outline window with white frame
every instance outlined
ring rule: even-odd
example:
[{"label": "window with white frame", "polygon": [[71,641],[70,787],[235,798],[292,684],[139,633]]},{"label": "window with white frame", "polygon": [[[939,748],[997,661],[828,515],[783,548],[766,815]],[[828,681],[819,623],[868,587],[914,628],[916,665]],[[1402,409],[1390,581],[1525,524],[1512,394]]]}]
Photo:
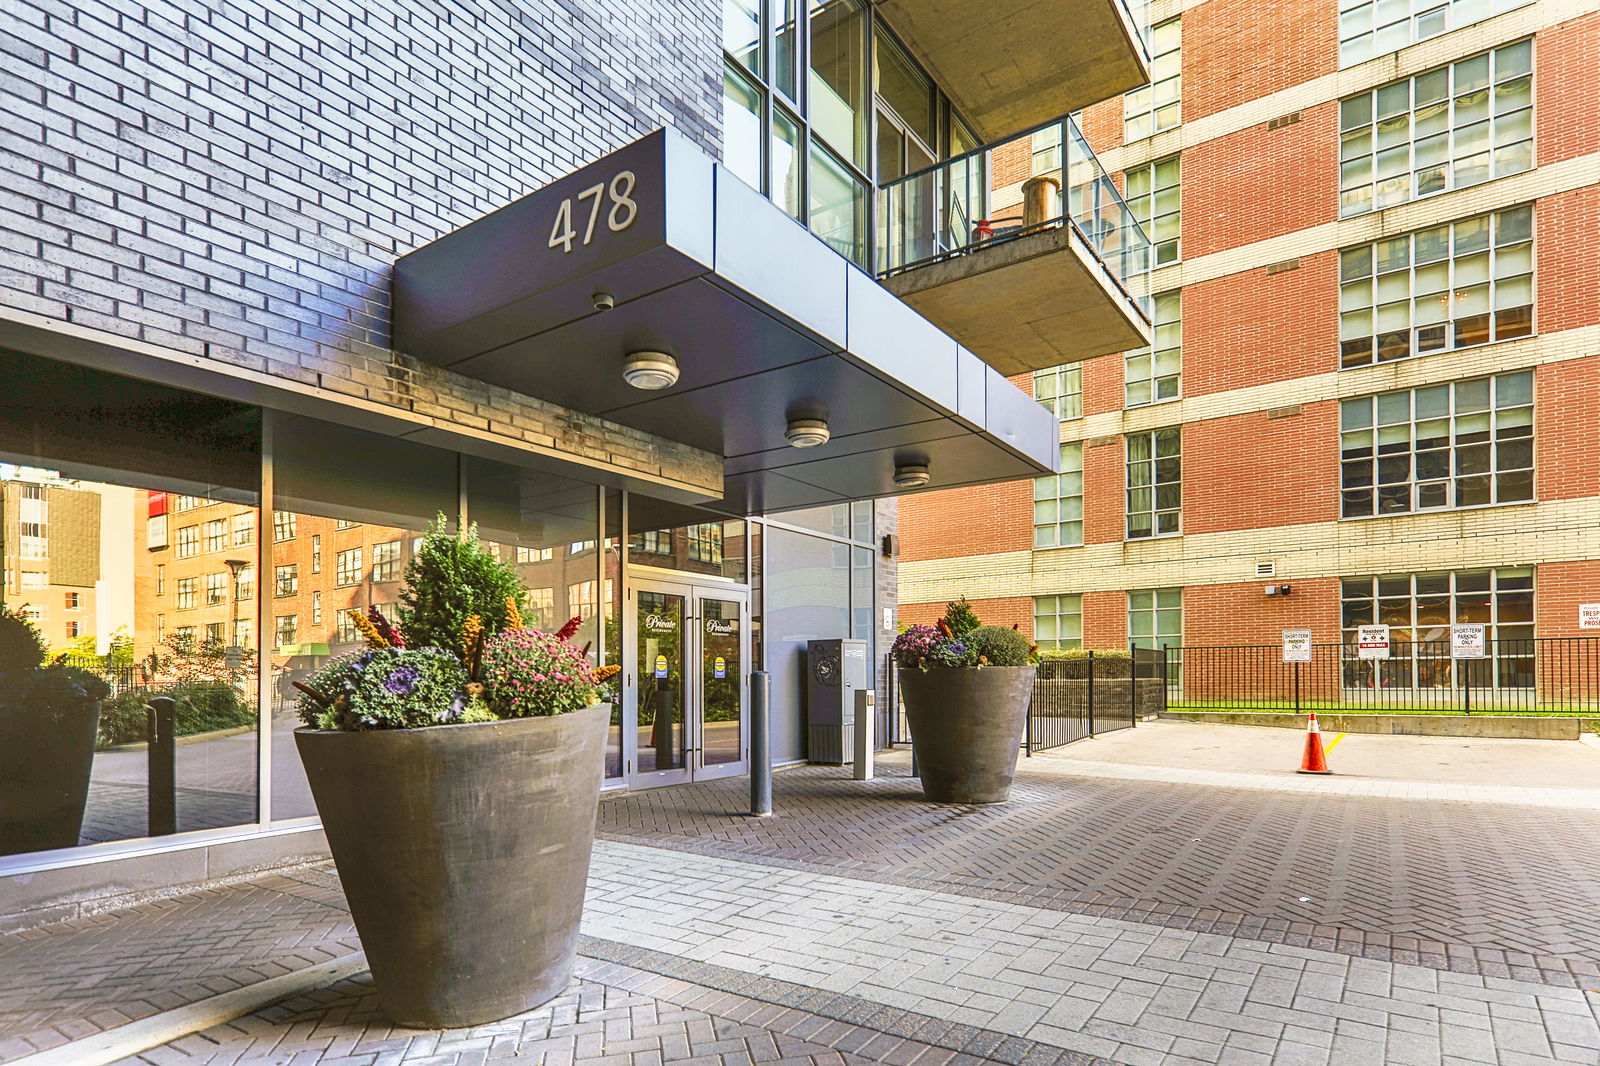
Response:
[{"label": "window with white frame", "polygon": [[177,580],[176,605],[180,610],[197,607],[198,587],[198,580],[194,577],[181,577]]},{"label": "window with white frame", "polygon": [[1034,479],[1034,548],[1046,548],[1081,545],[1083,541],[1083,467],[1081,442],[1060,443],[1060,474]]},{"label": "window with white frame", "polygon": [[206,605],[214,605],[223,603],[227,600],[228,573],[211,573],[204,576],[205,601]]},{"label": "window with white frame", "polygon": [[1034,640],[1041,648],[1060,649],[1074,649],[1082,647],[1082,616],[1081,595],[1034,596]]},{"label": "window with white frame", "polygon": [[310,563],[311,573],[319,575],[322,571],[322,535],[314,534],[311,539],[312,546]]},{"label": "window with white frame", "polygon": [[233,621],[233,645],[240,648],[249,648],[253,635],[253,620],[248,618],[240,618]]},{"label": "window with white frame", "polygon": [[319,626],[323,624],[323,617],[322,594],[322,590],[316,590],[312,592],[311,609],[311,621],[314,626]]},{"label": "window with white frame", "polygon": [[1181,290],[1171,290],[1157,295],[1153,298],[1152,333],[1153,345],[1130,352],[1125,356],[1125,406],[1132,407],[1176,399],[1180,392],[1182,356],[1181,331]]},{"label": "window with white frame", "polygon": [[[1359,625],[1384,624],[1390,626],[1391,651],[1388,661],[1362,661],[1352,656],[1346,659],[1344,684],[1354,687],[1479,687],[1528,688],[1534,685],[1534,571],[1532,567],[1500,567],[1488,569],[1350,577],[1341,579],[1341,618],[1343,643],[1354,646]],[[1453,663],[1449,652],[1452,624],[1484,624],[1487,658]]]},{"label": "window with white frame", "polygon": [[388,582],[400,580],[401,572],[400,562],[401,550],[401,541],[395,540],[373,545],[372,558],[373,573],[372,580],[376,582]]},{"label": "window with white frame", "polygon": [[205,522],[204,548],[206,552],[223,551],[228,546],[228,529],[226,519],[216,519]]},{"label": "window with white frame", "polygon": [[280,597],[292,596],[298,593],[298,564],[285,564],[274,567],[274,595]]},{"label": "window with white frame", "polygon": [[254,596],[255,586],[255,570],[253,566],[240,567],[235,585],[235,598],[239,600],[248,600]]},{"label": "window with white frame", "polygon": [[207,644],[217,647],[223,646],[226,628],[225,624],[221,622],[213,622],[205,624],[205,640]]},{"label": "window with white frame", "polygon": [[1181,74],[1181,18],[1173,18],[1151,28],[1149,38],[1151,83],[1124,95],[1124,140],[1130,142],[1178,125],[1180,121]]},{"label": "window with white frame", "polygon": [[354,619],[349,610],[337,610],[335,614],[336,625],[335,636],[335,642],[342,644],[353,643],[364,639],[355,623]]},{"label": "window with white frame", "polygon": [[244,546],[253,543],[255,523],[255,516],[253,512],[243,512],[232,517],[232,542],[234,546]]},{"label": "window with white frame", "polygon": [[525,564],[551,561],[553,558],[554,548],[535,548],[518,546],[515,553],[516,563]]},{"label": "window with white frame", "polygon": [[723,530],[720,522],[694,524],[687,527],[687,543],[689,560],[720,565],[723,560]]},{"label": "window with white frame", "polygon": [[178,528],[177,533],[176,544],[178,558],[184,558],[193,556],[199,553],[200,537],[200,530],[198,525],[193,525]]},{"label": "window with white frame", "polygon": [[296,644],[296,640],[298,624],[298,616],[293,614],[275,616],[275,634],[277,647],[281,647]]},{"label": "window with white frame", "polygon": [[1350,518],[1527,501],[1533,499],[1533,373],[1526,371],[1345,400],[1341,404],[1341,457],[1342,515]]},{"label": "window with white frame", "polygon": [[1129,434],[1126,439],[1127,521],[1127,539],[1139,539],[1154,536],[1175,534],[1180,531],[1181,497],[1181,430],[1174,427],[1165,429]]},{"label": "window with white frame", "polygon": [[553,587],[528,589],[528,601],[529,609],[527,623],[534,628],[544,630],[556,628],[553,592]]},{"label": "window with white frame", "polygon": [[1153,264],[1159,267],[1180,260],[1181,201],[1180,188],[1181,164],[1177,155],[1124,172],[1125,198],[1131,211],[1142,227],[1152,246]]},{"label": "window with white frame", "polygon": [[1534,331],[1533,300],[1533,207],[1525,205],[1489,215],[1484,215],[1344,250],[1340,254],[1340,366],[1354,367],[1531,335]]},{"label": "window with white frame", "polygon": [[1524,40],[1342,100],[1340,107],[1340,216],[1349,217],[1533,168],[1532,41]]},{"label": "window with white frame", "polygon": [[65,623],[65,636],[69,639],[75,639],[82,635],[81,630],[81,623],[77,621],[69,621]]},{"label": "window with white frame", "polygon": [[1340,0],[1339,46],[1339,64],[1341,68],[1382,56],[1407,46],[1483,20],[1500,13],[1530,4],[1534,0]]},{"label": "window with white frame", "polygon": [[639,553],[659,555],[671,555],[671,543],[670,532],[665,530],[652,530],[639,533],[634,536],[630,545],[630,551]]},{"label": "window with white frame", "polygon": [[297,514],[289,511],[273,511],[274,541],[282,541],[294,539],[297,533]]},{"label": "window with white frame", "polygon": [[362,551],[361,547],[357,547],[338,552],[336,556],[336,585],[341,587],[358,584],[362,577]]},{"label": "window with white frame", "polygon": [[1034,372],[1033,378],[1035,399],[1060,419],[1073,419],[1082,417],[1082,379],[1081,364],[1073,363]]},{"label": "window with white frame", "polygon": [[1177,649],[1182,646],[1182,588],[1163,588],[1128,591],[1128,631],[1130,643],[1136,647],[1156,649],[1162,648]]}]

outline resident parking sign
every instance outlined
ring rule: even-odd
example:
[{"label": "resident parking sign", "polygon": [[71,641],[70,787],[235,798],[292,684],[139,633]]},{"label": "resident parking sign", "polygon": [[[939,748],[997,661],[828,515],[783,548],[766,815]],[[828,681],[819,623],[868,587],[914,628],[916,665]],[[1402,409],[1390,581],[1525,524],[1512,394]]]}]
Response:
[{"label": "resident parking sign", "polygon": [[1386,625],[1365,625],[1358,628],[1358,657],[1362,659],[1388,659],[1390,648],[1390,627]]}]

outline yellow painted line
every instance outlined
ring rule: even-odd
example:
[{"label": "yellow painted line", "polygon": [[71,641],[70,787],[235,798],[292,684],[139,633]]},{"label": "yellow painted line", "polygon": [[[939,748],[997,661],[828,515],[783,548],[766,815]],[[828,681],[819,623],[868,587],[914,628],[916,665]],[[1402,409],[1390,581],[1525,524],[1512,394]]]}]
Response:
[{"label": "yellow painted line", "polygon": [[1325,753],[1331,753],[1348,734],[1341,733],[1336,735],[1334,739],[1329,743],[1325,749]]}]

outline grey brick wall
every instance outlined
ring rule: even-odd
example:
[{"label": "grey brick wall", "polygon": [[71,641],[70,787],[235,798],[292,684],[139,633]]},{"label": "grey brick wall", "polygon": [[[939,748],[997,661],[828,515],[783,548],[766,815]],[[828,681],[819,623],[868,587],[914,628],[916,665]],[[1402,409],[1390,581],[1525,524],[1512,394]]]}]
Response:
[{"label": "grey brick wall", "polygon": [[[389,276],[394,259],[662,125],[672,125],[715,154],[720,139],[720,9],[715,0],[434,0],[347,0],[123,4],[9,0],[0,9],[0,304],[256,372],[545,445],[611,454],[627,466],[641,435],[404,360],[387,351]],[[686,449],[677,457],[651,438],[650,461],[704,466],[704,456]]]}]

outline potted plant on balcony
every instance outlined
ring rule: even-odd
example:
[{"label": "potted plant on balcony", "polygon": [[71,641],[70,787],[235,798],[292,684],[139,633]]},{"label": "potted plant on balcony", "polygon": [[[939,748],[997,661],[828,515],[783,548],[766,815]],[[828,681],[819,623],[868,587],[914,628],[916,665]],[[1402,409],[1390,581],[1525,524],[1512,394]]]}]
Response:
[{"label": "potted plant on balcony", "polygon": [[21,613],[0,610],[0,855],[76,846],[79,842],[96,743],[102,701],[110,692],[105,681],[92,672],[66,665],[61,657],[47,663],[47,650],[41,635]]},{"label": "potted plant on balcony", "polygon": [[947,613],[935,626],[913,625],[898,635],[892,649],[925,797],[936,803],[983,804],[1004,802],[1009,796],[1035,680],[1037,649],[1015,629],[981,625],[964,598],[948,605]]},{"label": "potted plant on balcony", "polygon": [[294,735],[385,1014],[403,1027],[446,1028],[484,1023],[532,1009],[562,991],[572,972],[592,844],[610,707],[599,700],[599,686],[617,667],[595,669],[570,641],[579,619],[551,635],[521,625],[521,579],[477,542],[475,529],[457,537],[440,520],[429,531],[406,573],[408,608],[397,631],[374,609],[354,616],[370,647],[330,662],[303,684],[298,707],[306,726]]}]

